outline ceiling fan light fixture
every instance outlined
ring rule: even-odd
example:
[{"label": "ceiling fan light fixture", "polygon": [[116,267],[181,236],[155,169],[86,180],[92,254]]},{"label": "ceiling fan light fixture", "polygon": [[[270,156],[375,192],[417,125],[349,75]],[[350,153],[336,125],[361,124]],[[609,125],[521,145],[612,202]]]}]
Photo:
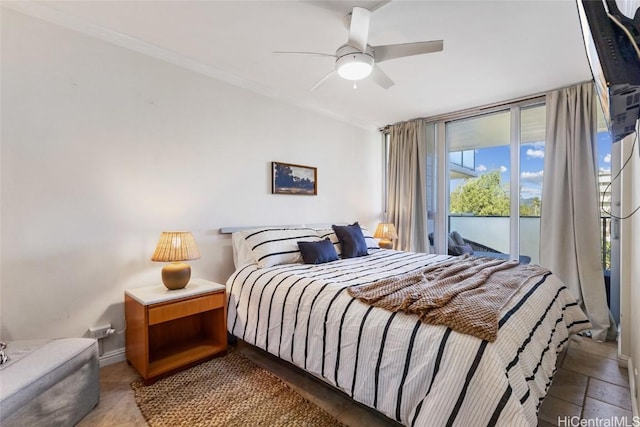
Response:
[{"label": "ceiling fan light fixture", "polygon": [[370,75],[373,69],[373,63],[356,61],[349,62],[345,62],[337,65],[337,71],[338,75],[344,79],[351,80],[359,80],[364,78]]},{"label": "ceiling fan light fixture", "polygon": [[336,52],[337,59],[336,62],[336,71],[338,75],[344,79],[353,80],[353,81],[362,79],[370,75],[373,69],[374,63],[374,58],[371,50],[369,47],[366,52],[361,52],[352,46],[344,45]]}]

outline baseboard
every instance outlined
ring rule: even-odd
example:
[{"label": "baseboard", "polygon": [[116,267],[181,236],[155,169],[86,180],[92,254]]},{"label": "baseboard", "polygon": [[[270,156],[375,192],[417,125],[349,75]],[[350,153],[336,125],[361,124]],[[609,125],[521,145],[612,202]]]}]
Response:
[{"label": "baseboard", "polygon": [[635,419],[640,416],[638,409],[638,401],[637,397],[638,395],[637,384],[635,383],[634,366],[633,360],[629,357],[626,357],[627,361],[627,366],[629,378],[630,391],[631,397],[632,410],[634,418]]},{"label": "baseboard", "polygon": [[102,367],[121,362],[126,360],[125,348],[121,348],[103,354],[99,358],[100,367]]},{"label": "baseboard", "polygon": [[618,362],[618,365],[623,368],[627,368],[628,370],[629,364],[629,357],[625,355],[621,354],[618,354],[617,358]]}]

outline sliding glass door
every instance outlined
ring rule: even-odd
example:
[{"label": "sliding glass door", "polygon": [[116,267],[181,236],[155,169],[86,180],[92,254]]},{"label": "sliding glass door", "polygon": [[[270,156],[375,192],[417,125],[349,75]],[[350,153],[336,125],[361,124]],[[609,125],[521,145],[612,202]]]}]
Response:
[{"label": "sliding glass door", "polygon": [[527,255],[533,263],[538,261],[539,241],[540,208],[542,201],[542,185],[544,150],[545,108],[543,103],[532,104],[511,106],[494,112],[446,122],[444,129],[449,163],[447,177],[448,212],[447,225],[449,233],[456,231],[475,252],[496,252],[507,254],[514,260],[520,255]]},{"label": "sliding glass door", "polygon": [[[529,257],[531,263],[539,263],[541,206],[544,202],[542,192],[544,174],[546,111],[544,96],[525,101],[472,113],[460,113],[431,120],[426,128],[428,145],[426,206],[429,238],[434,253],[448,253],[449,234],[455,230],[477,252],[493,251],[502,253],[513,259]],[[598,118],[598,160],[600,196],[602,208],[602,253],[603,269],[612,271],[612,290],[617,284],[617,244],[616,221],[611,221],[609,211],[616,209],[615,196],[618,190],[611,178],[612,146],[601,113]]]},{"label": "sliding glass door", "polygon": [[519,152],[520,160],[519,183],[519,254],[530,256],[532,263],[539,263],[540,233],[540,217],[542,201],[542,188],[544,168],[545,144],[545,134],[546,112],[545,105],[535,105],[520,109],[520,147]]},{"label": "sliding glass door", "polygon": [[509,217],[511,203],[509,195],[510,150],[510,112],[507,110],[466,119],[453,121],[446,123],[446,138],[449,151],[449,208],[448,227],[450,232],[458,232],[475,251],[484,250],[509,253],[510,231]]}]

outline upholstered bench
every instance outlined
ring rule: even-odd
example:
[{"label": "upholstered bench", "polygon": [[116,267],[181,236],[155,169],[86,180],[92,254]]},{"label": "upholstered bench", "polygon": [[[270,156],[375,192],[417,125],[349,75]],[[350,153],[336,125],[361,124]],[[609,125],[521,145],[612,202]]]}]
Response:
[{"label": "upholstered bench", "polygon": [[99,370],[98,345],[96,340],[85,338],[66,338],[53,340],[13,341],[8,342],[5,351],[10,360],[0,366],[0,423],[3,427],[16,426],[71,426],[76,424],[99,403]]}]

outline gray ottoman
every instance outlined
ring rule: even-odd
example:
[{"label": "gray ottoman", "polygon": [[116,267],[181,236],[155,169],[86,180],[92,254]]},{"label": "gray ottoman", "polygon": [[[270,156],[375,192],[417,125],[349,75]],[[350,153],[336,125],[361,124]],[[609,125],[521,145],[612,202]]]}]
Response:
[{"label": "gray ottoman", "polygon": [[98,345],[96,340],[84,338],[67,338],[52,340],[17,341],[7,342],[6,353],[11,360],[7,363],[0,365],[0,423],[3,427],[16,426],[71,426],[76,424],[99,403],[99,370]]}]

